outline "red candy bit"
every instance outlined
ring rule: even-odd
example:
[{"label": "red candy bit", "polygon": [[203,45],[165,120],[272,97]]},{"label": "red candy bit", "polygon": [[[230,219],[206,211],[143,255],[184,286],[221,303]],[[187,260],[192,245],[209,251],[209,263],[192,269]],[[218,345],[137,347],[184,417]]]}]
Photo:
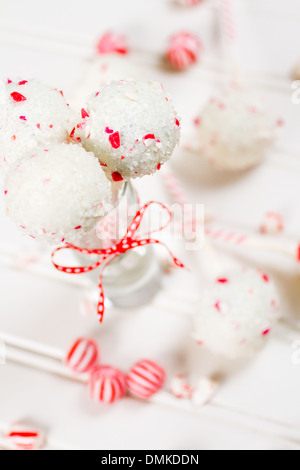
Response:
[{"label": "red candy bit", "polygon": [[8,79],[7,80],[7,84],[11,84],[12,82],[12,80]]},{"label": "red candy bit", "polygon": [[41,126],[39,123],[38,124],[37,122],[36,126],[39,130]]},{"label": "red candy bit", "polygon": [[24,80],[22,82],[21,80],[18,84],[19,86],[24,85],[28,83],[28,81]]},{"label": "red candy bit", "polygon": [[16,135],[13,135],[11,138],[12,141],[15,141],[16,139]]},{"label": "red candy bit", "polygon": [[79,338],[72,346],[66,356],[65,361],[65,365],[77,374],[85,373],[89,371],[96,366],[99,360],[99,352],[98,347],[95,341],[91,339],[87,338]]},{"label": "red candy bit", "polygon": [[[118,182],[123,181],[123,179],[122,175],[118,172],[113,172],[112,175],[111,175],[114,182]],[[106,164],[105,166],[107,166]]]},{"label": "red candy bit", "polygon": [[155,140],[155,135],[153,134],[148,134],[144,136],[143,139],[144,140],[152,139]]},{"label": "red candy bit", "polygon": [[70,134],[70,138],[73,139],[74,139],[75,132],[76,128],[74,127],[71,132]]},{"label": "red candy bit", "polygon": [[19,116],[20,120],[28,121],[27,120],[25,116],[20,116],[20,118]]},{"label": "red candy bit", "polygon": [[4,195],[7,195],[8,191],[6,189],[4,192]]},{"label": "red candy bit", "polygon": [[10,95],[15,102],[21,102],[26,101],[26,97],[25,97],[21,94],[17,92],[12,92]]},{"label": "red candy bit", "polygon": [[264,282],[269,283],[270,281],[270,280],[267,274],[263,273],[261,273],[261,276]]},{"label": "red candy bit", "polygon": [[129,372],[126,378],[126,382],[129,392],[135,396],[141,399],[149,399],[155,394],[163,387],[165,380],[166,375],[164,369],[154,362],[147,360],[142,360],[134,365]]},{"label": "red candy bit", "polygon": [[271,330],[272,329],[266,329],[266,330],[262,332],[262,336],[266,336],[270,334]]},{"label": "red candy bit", "polygon": [[297,262],[300,262],[300,243],[297,248],[296,254],[296,258]]},{"label": "red candy bit", "polygon": [[73,230],[78,230],[82,228],[82,226],[80,225],[74,228],[76,229]]},{"label": "red candy bit", "polygon": [[43,433],[38,430],[32,428],[21,424],[14,424],[6,435],[3,436],[3,440],[11,447],[16,450],[34,450],[41,449],[45,444],[46,439]]},{"label": "red candy bit", "polygon": [[120,137],[119,132],[115,132],[109,136],[109,141],[111,145],[114,149],[118,149],[120,146]]},{"label": "red candy bit", "polygon": [[123,55],[128,53],[128,50],[126,38],[123,36],[115,34],[108,32],[102,36],[98,42],[96,47],[99,54],[105,54],[114,53],[121,54]]},{"label": "red candy bit", "polygon": [[89,115],[85,109],[83,108],[82,107],[81,112],[82,119],[84,119],[88,117],[89,117]]},{"label": "red candy bit", "polygon": [[126,390],[126,386],[124,374],[119,370],[109,366],[97,366],[92,372],[89,381],[89,385],[90,395],[93,400],[97,403],[102,403],[107,405],[112,404],[121,399],[125,396]]},{"label": "red candy bit", "polygon": [[161,168],[161,166],[160,162],[157,166],[157,167],[158,172]]},{"label": "red candy bit", "polygon": [[105,128],[105,133],[110,134],[112,134],[114,131],[108,127]]},{"label": "red candy bit", "polygon": [[180,123],[178,119],[176,118],[175,117],[175,122],[176,126],[180,127]]},{"label": "red candy bit", "polygon": [[216,283],[225,284],[229,283],[229,280],[226,278],[220,278],[216,281],[218,282]]}]

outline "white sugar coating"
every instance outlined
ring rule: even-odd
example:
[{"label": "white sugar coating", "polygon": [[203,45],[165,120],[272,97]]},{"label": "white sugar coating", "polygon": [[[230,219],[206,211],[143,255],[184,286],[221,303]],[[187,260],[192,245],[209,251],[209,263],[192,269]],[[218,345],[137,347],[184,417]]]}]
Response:
[{"label": "white sugar coating", "polygon": [[116,181],[123,179],[127,180],[156,172],[171,156],[180,137],[180,123],[172,102],[168,98],[161,84],[150,82],[138,82],[130,80],[112,82],[104,87],[100,92],[95,93],[88,98],[84,108],[83,116],[87,115],[77,126],[75,135],[81,138],[83,146],[89,151],[93,151],[100,161],[108,176]]},{"label": "white sugar coating", "polygon": [[264,346],[275,322],[279,315],[279,299],[274,285],[264,273],[247,268],[226,273],[202,288],[195,318],[193,336],[199,344],[201,344],[215,354],[233,359],[250,355]]},{"label": "white sugar coating", "polygon": [[244,170],[256,165],[263,159],[274,141],[279,121],[272,117],[266,104],[263,97],[254,93],[238,88],[230,87],[208,101],[203,110],[199,121],[199,133],[200,143],[204,157],[210,161],[216,168],[233,171]]},{"label": "white sugar coating", "polygon": [[62,142],[67,140],[72,127],[73,115],[61,92],[39,82],[34,80],[18,80],[10,83],[1,85],[1,92],[3,100],[0,107],[0,173],[4,177],[9,170],[9,167],[28,150],[40,145],[46,146],[51,143]]},{"label": "white sugar coating", "polygon": [[76,93],[72,95],[71,103],[74,109],[80,109],[88,96],[97,90],[99,90],[111,82],[124,79],[145,80],[145,70],[143,66],[133,61],[130,55],[108,54],[104,54],[96,57],[84,72],[80,86],[76,88]]},{"label": "white sugar coating", "polygon": [[5,182],[5,201],[7,213],[24,233],[43,242],[53,243],[70,242],[74,241],[93,228],[105,211],[105,203],[109,201],[110,193],[110,185],[98,161],[92,154],[85,151],[81,146],[61,143],[42,148],[36,149],[22,157],[11,169]]}]

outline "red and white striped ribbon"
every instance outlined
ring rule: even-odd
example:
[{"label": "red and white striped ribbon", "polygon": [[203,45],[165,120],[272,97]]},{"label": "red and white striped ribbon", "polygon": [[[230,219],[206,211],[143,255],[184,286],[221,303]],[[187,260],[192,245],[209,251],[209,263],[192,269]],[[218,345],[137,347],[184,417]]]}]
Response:
[{"label": "red and white striped ribbon", "polygon": [[[99,293],[99,300],[97,306],[97,314],[100,322],[102,323],[105,309],[105,298],[103,286],[103,277],[104,271],[116,258],[125,253],[138,247],[155,244],[163,246],[168,252],[174,263],[177,267],[184,268],[184,266],[172,253],[166,244],[157,239],[149,238],[150,234],[155,232],[159,232],[165,229],[170,223],[172,219],[172,215],[169,209],[161,203],[156,201],[150,201],[141,207],[137,212],[135,216],[128,226],[125,236],[117,243],[109,248],[94,249],[83,248],[67,243],[63,246],[56,248],[52,254],[52,263],[57,270],[68,274],[76,275],[91,272],[101,267],[98,285]],[[145,214],[149,207],[154,205],[159,206],[168,216],[168,220],[165,225],[162,225],[146,234],[147,238],[140,238],[137,234]],[[54,261],[56,254],[63,250],[72,250],[87,255],[97,255],[97,261],[88,266],[62,266]]]}]

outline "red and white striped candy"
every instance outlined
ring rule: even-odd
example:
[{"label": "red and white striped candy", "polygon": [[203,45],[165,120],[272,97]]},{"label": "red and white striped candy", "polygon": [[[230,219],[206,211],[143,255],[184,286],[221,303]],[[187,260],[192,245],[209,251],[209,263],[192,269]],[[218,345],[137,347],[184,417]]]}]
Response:
[{"label": "red and white striped candy", "polygon": [[91,370],[97,363],[99,359],[99,353],[98,346],[94,340],[87,338],[79,338],[72,346],[69,351],[65,359],[65,365],[77,374],[85,373]]},{"label": "red and white striped candy", "polygon": [[284,225],[283,218],[280,214],[273,212],[269,212],[265,214],[264,219],[261,225],[260,230],[261,233],[264,234],[276,235],[284,230]]},{"label": "red and white striped candy", "polygon": [[205,0],[175,0],[176,3],[181,6],[185,6],[189,7],[194,6],[203,2]]},{"label": "red and white striped candy", "polygon": [[175,68],[179,70],[183,70],[186,69],[198,60],[201,49],[201,44],[199,40],[195,35],[188,33],[183,32],[175,35],[171,38],[168,49],[166,53],[166,57],[168,62]]},{"label": "red and white striped candy", "polygon": [[165,380],[166,375],[164,369],[157,364],[149,360],[142,360],[134,365],[129,372],[126,378],[126,382],[129,392],[139,398],[143,399],[147,399],[151,397],[159,391],[163,387]]},{"label": "red and white striped candy", "polygon": [[177,398],[189,399],[191,397],[192,391],[192,390],[186,379],[187,378],[183,375],[176,375],[172,380],[170,386],[170,392]]},{"label": "red and white striped candy", "polygon": [[127,42],[125,36],[120,35],[108,32],[101,37],[97,44],[97,52],[100,54],[111,54],[113,53],[120,54],[124,55],[128,53],[128,51]]},{"label": "red and white striped candy", "polygon": [[124,397],[126,392],[126,386],[125,377],[123,373],[119,370],[109,366],[97,366],[92,372],[89,381],[90,396],[95,402],[99,403],[107,404],[111,404]]},{"label": "red and white striped candy", "polygon": [[16,450],[34,450],[41,449],[45,444],[46,440],[45,435],[38,430],[21,424],[14,424],[9,430],[3,437],[3,442],[7,443],[8,447]]}]

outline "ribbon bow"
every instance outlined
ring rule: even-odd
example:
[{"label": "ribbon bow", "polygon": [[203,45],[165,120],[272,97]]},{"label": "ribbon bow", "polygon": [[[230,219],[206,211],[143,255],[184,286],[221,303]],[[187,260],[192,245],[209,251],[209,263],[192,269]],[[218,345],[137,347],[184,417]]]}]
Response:
[{"label": "ribbon bow", "polygon": [[[153,205],[159,205],[168,214],[169,218],[168,222],[157,229],[150,232],[147,235],[156,231],[161,231],[169,225],[172,219],[172,215],[170,211],[166,206],[159,202],[154,201],[150,201],[139,209],[128,227],[125,235],[120,241],[111,247],[100,249],[93,249],[81,248],[68,243],[54,250],[52,254],[52,263],[57,270],[70,274],[80,274],[90,272],[102,266],[98,284],[99,292],[99,299],[97,307],[97,313],[100,323],[102,323],[105,309],[105,299],[103,287],[103,275],[105,270],[112,261],[121,255],[129,251],[138,247],[153,244],[159,244],[165,247],[169,253],[174,263],[177,267],[184,268],[184,266],[172,253],[166,244],[156,239],[150,238],[141,239],[136,234],[140,226],[145,213],[148,208]],[[98,255],[99,259],[93,264],[88,266],[70,267],[58,265],[54,260],[55,254],[63,250],[73,250],[85,255]]]}]

